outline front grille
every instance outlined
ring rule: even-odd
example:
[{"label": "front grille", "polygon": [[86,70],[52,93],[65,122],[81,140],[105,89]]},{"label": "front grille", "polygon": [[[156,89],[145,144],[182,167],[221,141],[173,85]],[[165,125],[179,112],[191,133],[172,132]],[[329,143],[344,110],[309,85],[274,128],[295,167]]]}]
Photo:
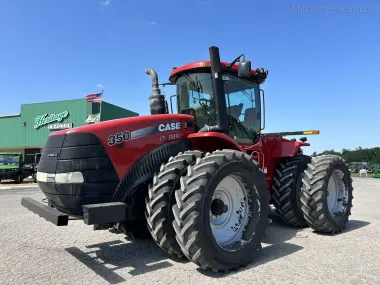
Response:
[{"label": "front grille", "polygon": [[38,182],[39,186],[46,196],[58,210],[75,215],[82,215],[82,205],[89,204],[109,202],[119,182],[119,180],[112,163],[99,139],[93,133],[71,133],[73,134],[55,135],[49,137],[41,156],[38,168],[38,172],[53,173],[62,173],[78,171],[82,172],[84,179],[84,183],[78,184],[63,184],[47,182]]},{"label": "front grille", "polygon": [[119,181],[112,163],[99,139],[93,133],[72,133],[74,134],[60,135],[54,135],[49,137],[44,150],[42,153],[38,168],[38,172],[55,173],[62,173],[75,171],[88,172],[90,180],[84,182],[89,182],[93,179],[91,173],[94,171],[103,171],[108,174],[100,181]]}]

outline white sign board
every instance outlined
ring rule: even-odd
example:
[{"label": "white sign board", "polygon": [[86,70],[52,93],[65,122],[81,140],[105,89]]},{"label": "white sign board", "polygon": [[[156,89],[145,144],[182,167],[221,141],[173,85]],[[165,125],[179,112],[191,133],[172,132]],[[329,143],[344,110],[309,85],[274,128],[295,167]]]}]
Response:
[{"label": "white sign board", "polygon": [[73,123],[55,123],[57,124],[52,124],[48,125],[48,129],[51,130],[57,130],[68,129],[73,128]]}]

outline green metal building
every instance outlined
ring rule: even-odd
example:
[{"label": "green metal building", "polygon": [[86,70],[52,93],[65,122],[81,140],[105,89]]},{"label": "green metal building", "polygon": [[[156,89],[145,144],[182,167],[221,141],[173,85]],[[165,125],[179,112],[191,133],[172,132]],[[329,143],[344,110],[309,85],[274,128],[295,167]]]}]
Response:
[{"label": "green metal building", "polygon": [[18,152],[22,152],[26,161],[30,157],[25,155],[41,152],[50,133],[54,131],[76,127],[91,123],[121,118],[139,116],[139,114],[115,105],[106,102],[96,103],[86,102],[85,98],[79,99],[38,103],[21,105],[21,114],[0,116],[0,152],[7,151]]}]

